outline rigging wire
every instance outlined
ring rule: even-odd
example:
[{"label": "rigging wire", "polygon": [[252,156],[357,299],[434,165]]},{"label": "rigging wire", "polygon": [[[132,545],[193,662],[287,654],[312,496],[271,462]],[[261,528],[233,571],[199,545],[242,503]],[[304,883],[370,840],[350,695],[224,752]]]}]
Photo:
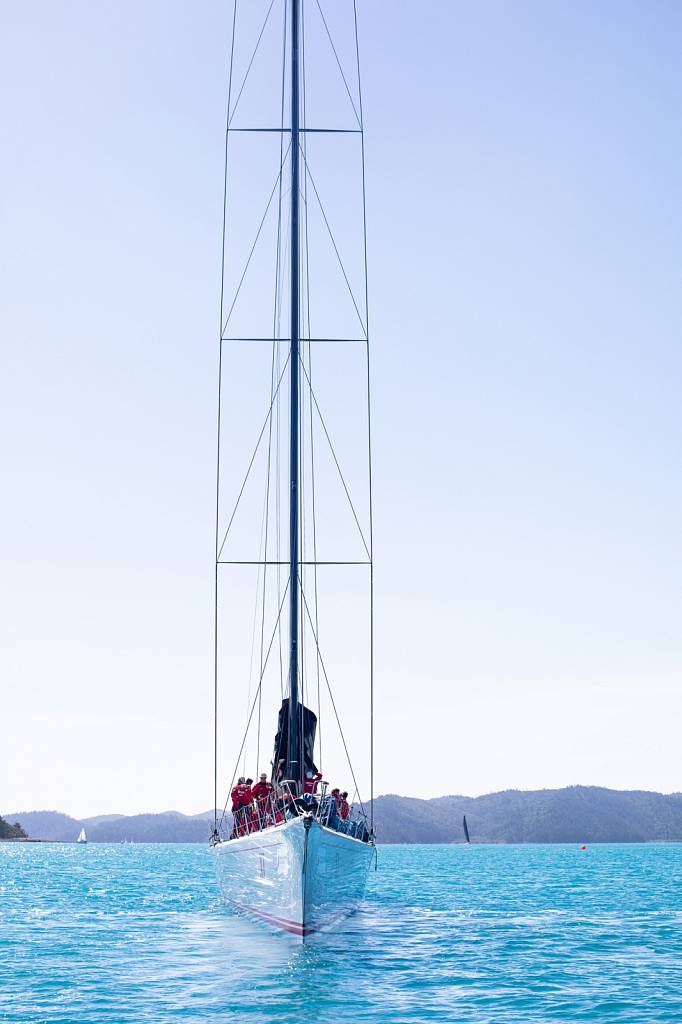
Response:
[{"label": "rigging wire", "polygon": [[[278,212],[274,301],[273,308],[273,347],[276,364],[276,374],[280,374],[280,345],[276,343],[281,331],[281,299],[282,291],[280,281],[282,262],[282,175],[280,174],[278,197]],[[278,602],[281,593],[281,496],[280,453],[280,395],[278,392],[276,405],[275,478],[275,520],[276,542],[276,589]],[[280,103],[280,168],[283,164],[286,60],[286,50],[288,26],[288,0],[284,0],[283,9],[281,98]],[[279,671],[280,681],[280,699],[283,699],[283,666],[281,624],[281,619],[278,624]]]},{"label": "rigging wire", "polygon": [[[299,458],[300,498],[299,529],[299,559],[298,568],[305,574],[305,568],[300,564],[305,560],[306,543],[305,466],[304,435],[303,426],[305,418],[305,389],[301,387],[300,382],[301,375],[300,370],[301,356],[299,352],[298,368],[299,378],[299,420],[298,424],[299,440]],[[305,618],[303,614],[302,598],[299,594],[299,616],[300,650],[299,673],[300,700],[304,707],[306,702],[307,664],[307,653],[305,639]],[[302,295],[300,299],[302,304]]]},{"label": "rigging wire", "polygon": [[321,212],[340,267],[352,301],[365,338],[367,337],[367,330],[357,303],[335,239],[317,188],[313,177],[306,163],[306,168]]},{"label": "rigging wire", "polygon": [[[281,328],[283,296],[284,290],[283,283],[288,264],[289,230],[284,233],[284,250],[282,254],[282,204],[283,196],[280,188],[278,207],[278,245],[277,258],[279,270],[275,308],[276,320],[274,327],[274,335],[281,339],[282,332]],[[281,562],[281,488],[281,393],[277,395],[277,506],[276,510],[277,524],[277,541],[278,563]],[[282,154],[285,111],[286,79],[286,63],[289,5],[288,0],[284,0],[284,9],[282,69],[280,113],[280,154]],[[281,616],[278,623],[278,641],[280,692],[280,699],[283,700],[285,690],[284,659]],[[277,567],[277,588],[278,600],[282,589],[280,563]],[[281,346],[277,344],[277,365],[279,370],[281,359]]]},{"label": "rigging wire", "polygon": [[[299,365],[299,393],[300,397],[299,432],[299,456],[301,493],[300,498],[300,556],[299,567],[305,583],[307,569],[303,564],[306,559],[307,542],[306,533],[306,502],[305,495],[306,479],[305,434],[304,430],[305,418],[305,389],[302,385],[302,377]],[[301,701],[305,707],[306,701],[306,693],[308,664],[305,637],[305,617],[303,613],[302,597],[299,597],[300,649],[301,653],[300,670],[300,679]],[[301,109],[300,126],[303,130],[303,139],[306,140],[305,129],[306,119],[305,96],[305,23],[306,7],[301,5],[301,25],[300,44],[301,80],[300,101]],[[303,324],[301,351],[306,351],[304,342],[306,327],[303,288],[299,288],[299,323]],[[299,245],[299,260],[298,277],[299,281],[303,280],[302,266],[304,257],[302,247]],[[307,210],[306,197],[299,184],[299,198],[303,201],[304,219],[307,218]],[[299,135],[299,151],[303,153]]]},{"label": "rigging wire", "polygon": [[[278,246],[276,246],[276,262],[274,274],[274,300],[272,312],[272,352],[270,366],[270,403],[267,446],[267,473],[265,487],[265,541],[263,555],[265,560],[263,568],[263,593],[260,632],[260,677],[263,678],[263,654],[265,638],[265,609],[267,594],[266,574],[267,570],[267,546],[269,530],[270,479],[272,451],[272,406],[275,396],[275,377],[279,367],[279,346],[276,342],[276,313],[278,313],[280,254],[282,235],[282,197],[284,134],[280,133],[280,175],[278,203]],[[285,2],[285,14],[283,38],[282,79],[282,126],[284,129],[284,90],[287,35],[287,5]],[[256,770],[260,770],[260,749],[262,698],[262,685],[258,695],[258,713],[256,751]],[[278,413],[280,404],[280,397],[278,393]]]},{"label": "rigging wire", "polygon": [[[358,797],[363,815],[365,815],[364,806],[361,798],[359,794],[359,790],[348,748],[336,705],[328,676],[319,647],[317,636],[313,635],[320,657],[320,663],[327,687],[341,737],[344,749],[355,788],[358,793]],[[313,629],[311,616],[307,601],[304,593],[303,600],[306,613],[310,623],[311,630]]]},{"label": "rigging wire", "polygon": [[[260,661],[260,677],[262,681],[264,670],[263,662],[265,634],[265,619],[267,596],[267,582],[271,467],[272,460],[273,405],[275,400],[276,362],[278,354],[276,331],[276,316],[278,285],[277,270],[275,284],[275,302],[273,312],[273,334],[271,364],[271,385],[268,430],[268,448],[266,468],[266,482],[263,521],[261,533],[261,545],[260,549],[263,553],[263,576],[259,663]],[[280,133],[279,181],[278,186],[278,256],[281,237],[281,209],[283,170],[284,161],[283,154],[283,134]],[[258,692],[258,708],[256,734],[256,771],[260,770],[260,753],[262,714],[262,685]],[[251,674],[253,667],[253,644],[252,647],[252,658],[249,681],[249,701],[247,701],[247,711],[249,706],[251,687]],[[286,9],[283,37],[284,55],[286,52]],[[247,743],[245,746],[243,775],[245,772]],[[283,112],[284,90],[282,96],[282,128],[283,126]],[[260,580],[260,567],[257,585],[257,603],[258,601],[258,584]],[[255,620],[253,640],[255,644]],[[284,56],[283,58],[283,78],[284,76]]]},{"label": "rigging wire", "polygon": [[362,541],[369,560],[371,561],[371,553],[366,541],[340,465],[323,417],[314,391],[304,365],[301,363],[303,372],[308,382],[310,393],[327,440],[337,469],[343,486]]},{"label": "rigging wire", "polygon": [[[272,407],[272,402],[266,416],[253,452],[244,478],[233,509],[224,537],[217,555],[218,560],[222,552],[233,522],[254,462],[259,447],[267,426]],[[278,393],[289,360],[288,356],[279,378],[276,393]]]},{"label": "rigging wire", "polygon": [[[361,115],[357,110],[340,61],[320,3],[320,0],[316,0],[318,8],[332,49],[352,107],[361,130],[362,130]],[[356,40],[357,38],[357,22],[356,24]]]},{"label": "rigging wire", "polygon": [[214,816],[214,836],[217,836],[218,827],[217,820],[218,736],[218,623],[219,557],[218,544],[220,533],[220,465],[222,370],[222,335],[225,271],[225,245],[226,239],[229,124],[234,58],[234,49],[236,29],[237,0],[234,0],[228,86],[225,138],[223,209],[221,265],[220,318],[219,326],[220,330],[219,346],[218,377],[217,441],[216,448],[216,498],[215,543],[214,600],[214,796],[213,800]]},{"label": "rigging wire", "polygon": [[[302,378],[299,365],[298,370],[299,380],[298,384],[299,398],[298,440],[300,495],[299,504],[299,562],[296,573],[301,572],[304,580],[306,571],[302,564],[306,557],[306,510],[305,487],[306,483],[305,472],[305,440],[303,427],[305,420],[305,389],[302,385]],[[305,707],[306,701],[307,667],[307,651],[305,639],[305,617],[303,613],[302,599],[299,594],[299,608],[298,617],[300,636],[300,651],[299,674],[300,700]],[[301,4],[300,58],[300,70],[301,86],[299,94],[299,130],[305,127],[304,80],[305,71],[304,60],[304,42],[305,4]],[[303,288],[299,286],[298,292],[299,302],[299,335],[299,353],[304,350],[305,326]],[[303,250],[299,243],[298,281],[302,283]],[[305,214],[305,203],[299,182],[298,193],[299,199],[303,201]],[[298,150],[302,152],[299,133]]]},{"label": "rigging wire", "polygon": [[[263,553],[263,560],[258,563],[252,630],[252,639],[249,666],[249,673],[248,692],[246,706],[247,713],[250,705],[256,637],[256,629],[261,579],[261,569],[263,573],[263,616],[264,614],[267,563],[267,532],[268,510],[268,492],[266,487],[261,524],[261,532],[259,546],[259,554]],[[263,626],[261,632],[260,665],[260,678],[262,678],[263,668]],[[248,749],[248,743],[244,750],[243,775],[246,775],[246,760]],[[257,760],[258,762],[260,736],[258,734],[257,751]],[[260,718],[260,695],[259,697],[259,720]]]},{"label": "rigging wire", "polygon": [[254,253],[277,188],[278,182],[280,180],[283,168],[291,147],[290,141],[283,159],[280,163],[279,171],[269,197],[252,246],[235,293],[222,330],[223,336],[228,326]]},{"label": "rigging wire", "polygon": [[[258,697],[259,692],[262,686],[263,677],[261,676],[256,694],[248,718],[241,745],[239,750],[230,784],[228,788],[228,793],[223,810],[218,828],[221,827],[226,814],[227,804],[237,773],[239,763],[248,734],[249,727],[252,719]],[[277,619],[270,641],[263,668],[263,675],[264,675],[274,639],[277,632],[277,628],[284,604],[288,587],[288,582],[279,607]]]},{"label": "rigging wire", "polygon": [[[308,212],[307,132],[303,136],[304,179],[304,222],[306,265],[305,275],[306,287],[306,320],[308,339],[308,378],[312,383],[312,347],[310,339],[312,334],[310,318],[310,260]],[[316,517],[313,413],[312,400],[309,404],[310,432],[310,462],[312,527],[314,596],[315,618],[315,631],[319,635]],[[322,712],[321,701],[319,652],[316,645],[316,685],[317,695],[319,767],[323,772]],[[302,37],[303,121],[306,125],[306,79],[305,16],[304,12]]]},{"label": "rigging wire", "polygon": [[363,86],[360,79],[359,50],[359,41],[357,33],[357,0],[353,0],[353,21],[355,29],[355,65],[357,69],[357,98],[359,107],[360,137],[360,162],[363,169],[363,252],[365,263],[365,307],[367,370],[367,452],[370,520],[370,831],[374,832],[374,527],[372,489],[372,396],[370,366],[370,305],[369,282],[367,259],[367,190],[365,168],[365,119],[363,113]]},{"label": "rigging wire", "polygon": [[[259,34],[256,44],[251,57],[231,114],[228,107],[228,130],[235,114],[255,58],[258,50],[274,4],[274,0],[271,0],[267,13]],[[236,7],[236,0],[235,1],[235,9]]]},{"label": "rigging wire", "polygon": [[[273,421],[272,408],[275,397],[275,382],[279,359],[279,346],[277,342],[277,306],[279,286],[279,267],[281,235],[283,144],[284,136],[281,131],[279,166],[277,244],[277,257],[275,275],[275,291],[273,313],[273,335],[271,365],[271,399],[268,435],[268,447],[266,493],[266,521],[264,555],[265,560],[264,567],[260,646],[260,663],[261,679],[263,674],[264,631],[267,590],[266,578],[269,529],[269,519]],[[284,11],[282,74],[281,128],[284,124],[284,79],[287,25],[287,5],[285,0]],[[258,705],[256,762],[258,771],[260,768],[260,752],[262,712],[262,688],[261,688]]]},{"label": "rigging wire", "polygon": [[[289,228],[290,216],[287,216],[283,258],[281,270],[279,306],[278,313],[278,336],[281,335],[283,281],[289,270],[290,261],[289,244]],[[279,639],[280,681],[280,691],[282,700],[285,694],[285,670],[284,647],[282,640],[282,630],[280,622]],[[278,437],[278,493],[281,497],[281,445]],[[278,433],[281,433],[281,390],[277,398],[278,421]],[[281,501],[280,499],[279,524],[280,550],[281,548]],[[281,360],[281,346],[277,345],[278,367]],[[278,581],[278,594],[281,589],[281,583]],[[286,369],[286,362],[282,370],[282,375]],[[290,357],[290,353],[287,354],[287,362]],[[278,565],[278,572],[282,571]],[[284,564],[289,565],[288,561]]]}]

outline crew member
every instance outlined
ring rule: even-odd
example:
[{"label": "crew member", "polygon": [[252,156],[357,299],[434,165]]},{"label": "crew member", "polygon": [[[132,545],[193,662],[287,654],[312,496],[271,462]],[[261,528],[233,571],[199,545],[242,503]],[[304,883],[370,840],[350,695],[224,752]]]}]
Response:
[{"label": "crew member", "polygon": [[321,818],[322,823],[331,829],[338,830],[339,818],[338,812],[340,797],[339,788],[334,788],[329,795],[324,797],[322,801]]},{"label": "crew member", "polygon": [[266,773],[261,773],[259,780],[252,788],[252,795],[256,802],[260,827],[263,828],[269,820],[270,802],[270,795],[274,792],[274,788],[272,784],[268,782]]},{"label": "crew member", "polygon": [[245,777],[239,777],[237,783],[233,788],[231,792],[232,806],[233,815],[237,811],[241,803],[240,797],[241,795],[241,789],[245,784]]},{"label": "crew member", "polygon": [[246,809],[252,802],[252,796],[250,784],[251,779],[247,781],[244,777],[239,777],[237,784],[232,790],[231,794],[233,819],[233,826],[232,837],[244,834],[246,823]]},{"label": "crew member", "polygon": [[252,778],[247,777],[245,781],[246,790],[242,796],[243,820],[243,831],[247,834],[253,831],[257,830],[257,819],[254,812],[252,786],[253,782]]},{"label": "crew member", "polygon": [[322,779],[322,773],[318,773],[314,774],[311,770],[305,772],[304,787],[304,794],[315,794],[319,783]]}]

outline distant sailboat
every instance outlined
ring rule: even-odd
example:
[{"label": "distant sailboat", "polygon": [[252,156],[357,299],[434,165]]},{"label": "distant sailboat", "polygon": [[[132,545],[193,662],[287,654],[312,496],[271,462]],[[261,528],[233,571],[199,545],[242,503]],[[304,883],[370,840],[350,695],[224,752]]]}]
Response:
[{"label": "distant sailboat", "polygon": [[80,844],[84,844],[87,843],[87,838],[85,829],[82,827],[76,841]]},{"label": "distant sailboat", "polygon": [[471,842],[467,822],[465,814],[463,817],[463,828],[465,836],[466,842],[469,843]]}]

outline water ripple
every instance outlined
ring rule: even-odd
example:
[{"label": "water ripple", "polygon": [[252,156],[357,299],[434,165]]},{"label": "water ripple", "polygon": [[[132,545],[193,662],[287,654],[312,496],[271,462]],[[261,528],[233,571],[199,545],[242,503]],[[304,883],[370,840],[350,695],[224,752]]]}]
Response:
[{"label": "water ripple", "polygon": [[0,845],[0,1020],[13,1024],[168,1024],[209,1020],[250,1024],[331,1024],[339,1021],[402,1024],[547,1024],[554,1021],[637,1024],[682,1022],[682,845],[600,846],[583,853],[571,846],[500,847],[460,846],[381,848],[378,874],[372,873],[365,907],[340,932],[317,936],[306,945],[229,914],[219,900],[209,851],[198,846],[12,845]]}]

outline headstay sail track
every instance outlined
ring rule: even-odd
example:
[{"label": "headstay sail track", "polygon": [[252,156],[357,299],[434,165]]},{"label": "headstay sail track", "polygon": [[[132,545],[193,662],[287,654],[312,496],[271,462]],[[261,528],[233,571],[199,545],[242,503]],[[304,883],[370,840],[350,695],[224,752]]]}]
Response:
[{"label": "headstay sail track", "polygon": [[291,252],[290,352],[291,358],[290,389],[290,464],[289,558],[290,562],[289,591],[290,606],[289,649],[290,653],[289,668],[288,744],[286,764],[286,778],[294,781],[299,789],[302,785],[302,759],[300,755],[299,702],[299,661],[298,656],[299,578],[299,445],[300,423],[299,393],[300,331],[300,226],[299,222],[300,194],[299,156],[300,152],[300,94],[299,83],[300,61],[299,34],[299,0],[290,0],[291,8]]},{"label": "headstay sail track", "polygon": [[[305,760],[301,753],[302,716],[306,707],[318,718],[315,758],[323,771],[323,750],[330,769],[342,777],[345,758],[360,802],[358,778],[366,778],[372,800],[374,771],[373,548],[364,136],[355,0],[233,0],[226,123],[219,348],[214,589],[214,839],[220,838],[219,790],[252,767],[260,772],[262,750],[269,750],[280,705],[289,708],[286,765],[271,767],[301,786]],[[353,740],[343,734],[341,720],[350,707]]]}]

